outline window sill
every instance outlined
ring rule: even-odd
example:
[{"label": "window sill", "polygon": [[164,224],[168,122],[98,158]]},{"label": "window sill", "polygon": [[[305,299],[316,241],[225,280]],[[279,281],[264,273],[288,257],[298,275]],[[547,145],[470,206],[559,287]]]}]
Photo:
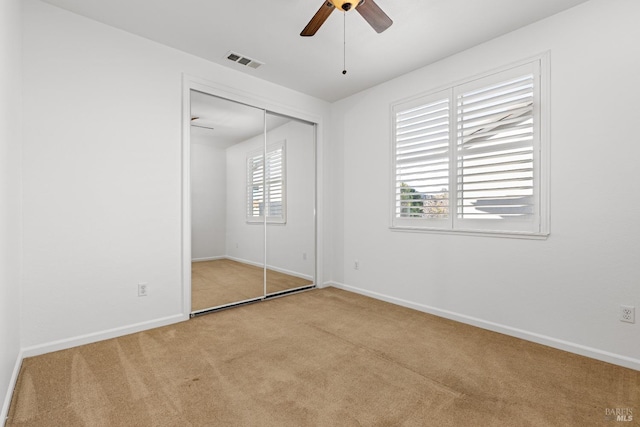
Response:
[{"label": "window sill", "polygon": [[452,230],[432,228],[420,227],[396,226],[390,226],[389,229],[394,232],[425,233],[459,235],[468,236],[489,237],[504,238],[519,239],[542,240],[546,240],[549,236],[549,232],[543,233],[507,231],[474,230]]},{"label": "window sill", "polygon": [[[280,225],[286,225],[286,220],[272,220],[270,219],[266,221],[267,224]],[[264,219],[259,219],[261,220],[246,220],[246,223],[252,225],[261,225],[265,223]]]}]

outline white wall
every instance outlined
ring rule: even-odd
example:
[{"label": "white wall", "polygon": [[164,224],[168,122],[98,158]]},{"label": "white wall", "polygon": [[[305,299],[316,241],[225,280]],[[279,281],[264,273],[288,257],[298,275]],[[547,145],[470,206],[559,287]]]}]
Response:
[{"label": "white wall", "polygon": [[[595,0],[499,38],[336,103],[332,112],[339,141],[333,140],[330,163],[337,165],[332,190],[340,197],[332,211],[333,245],[341,259],[334,260],[334,279],[338,285],[443,315],[640,369],[640,324],[621,323],[618,319],[620,303],[640,307],[640,244],[638,157],[640,153],[636,126],[640,112],[637,85],[640,68],[638,51],[640,4],[637,0]],[[438,234],[396,232],[389,230],[390,176],[390,103],[550,50],[551,56],[551,236],[545,241]],[[360,271],[353,270],[354,259],[360,260]]]},{"label": "white wall", "polygon": [[241,142],[227,148],[226,156],[227,184],[227,201],[226,205],[227,213],[227,256],[238,261],[259,264],[264,264],[264,247],[265,235],[263,225],[259,223],[246,223],[247,183],[246,170],[247,154],[262,149],[264,145],[264,135],[259,135],[246,141]]},{"label": "white wall", "polygon": [[191,219],[192,223],[191,244],[191,260],[203,260],[222,257],[226,256],[226,200],[227,194],[226,173],[226,144],[217,143],[215,136],[210,130],[203,129],[197,130],[191,130]]},{"label": "white wall", "polygon": [[[267,135],[267,144],[275,143],[282,140],[286,141],[286,199],[287,209],[286,224],[267,224],[267,266],[302,277],[312,278],[314,274],[314,199],[315,195],[314,152],[314,130],[313,125],[296,121],[291,121],[286,124],[270,131]],[[302,254],[307,254],[306,260]]]},{"label": "white wall", "polygon": [[12,385],[15,377],[20,350],[20,290],[21,236],[20,204],[21,180],[20,175],[21,153],[21,109],[22,105],[21,92],[21,51],[22,41],[21,20],[21,0],[5,0],[0,3],[0,399],[0,424],[3,424],[8,408]]},{"label": "white wall", "polygon": [[[184,319],[181,262],[181,139],[182,73],[206,79],[222,86],[304,111],[322,118],[329,109],[325,102],[266,82],[33,0],[26,0],[24,40],[24,115],[29,118],[24,135],[23,207],[24,237],[23,321],[22,344],[27,354],[34,354]],[[137,282],[149,283],[149,297],[137,298]]]}]

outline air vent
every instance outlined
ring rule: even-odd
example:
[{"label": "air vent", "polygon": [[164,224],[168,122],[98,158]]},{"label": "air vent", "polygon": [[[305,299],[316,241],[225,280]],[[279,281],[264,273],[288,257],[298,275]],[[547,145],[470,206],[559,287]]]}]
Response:
[{"label": "air vent", "polygon": [[226,54],[226,58],[232,61],[242,65],[247,66],[251,68],[256,69],[262,65],[264,65],[264,63],[255,60],[240,54],[230,51]]}]

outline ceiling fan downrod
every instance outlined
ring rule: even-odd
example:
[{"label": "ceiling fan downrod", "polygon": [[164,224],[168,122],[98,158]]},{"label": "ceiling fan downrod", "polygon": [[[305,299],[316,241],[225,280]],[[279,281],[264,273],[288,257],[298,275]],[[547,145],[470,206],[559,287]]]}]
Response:
[{"label": "ceiling fan downrod", "polygon": [[343,70],[341,74],[346,75],[347,72],[346,67],[346,14],[344,14],[343,19]]}]

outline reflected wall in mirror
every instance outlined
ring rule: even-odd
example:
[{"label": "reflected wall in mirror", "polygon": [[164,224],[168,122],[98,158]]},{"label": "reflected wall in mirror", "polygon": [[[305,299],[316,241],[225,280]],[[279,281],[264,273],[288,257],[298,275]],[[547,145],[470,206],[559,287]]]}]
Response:
[{"label": "reflected wall in mirror", "polygon": [[247,148],[258,149],[263,145],[251,141],[264,133],[264,114],[262,110],[192,90],[191,95],[191,200],[192,312],[259,298],[264,295],[264,232],[255,227],[246,227],[244,220],[245,179],[242,173],[238,173],[236,162]]},{"label": "reflected wall in mirror", "polygon": [[[315,125],[289,118],[282,124],[283,117],[272,113],[267,113],[266,120],[268,130],[266,139],[267,151],[267,159],[275,159],[280,161],[284,176],[283,185],[278,186],[279,182],[268,175],[268,183],[273,182],[272,198],[273,216],[267,217],[266,250],[266,291],[268,295],[312,285],[315,267]],[[274,168],[275,178],[281,174],[277,164]],[[281,155],[276,154],[280,148]]]},{"label": "reflected wall in mirror", "polygon": [[191,191],[192,313],[205,312],[212,309],[271,296],[314,285],[315,265],[315,125],[203,93],[191,91]]}]

